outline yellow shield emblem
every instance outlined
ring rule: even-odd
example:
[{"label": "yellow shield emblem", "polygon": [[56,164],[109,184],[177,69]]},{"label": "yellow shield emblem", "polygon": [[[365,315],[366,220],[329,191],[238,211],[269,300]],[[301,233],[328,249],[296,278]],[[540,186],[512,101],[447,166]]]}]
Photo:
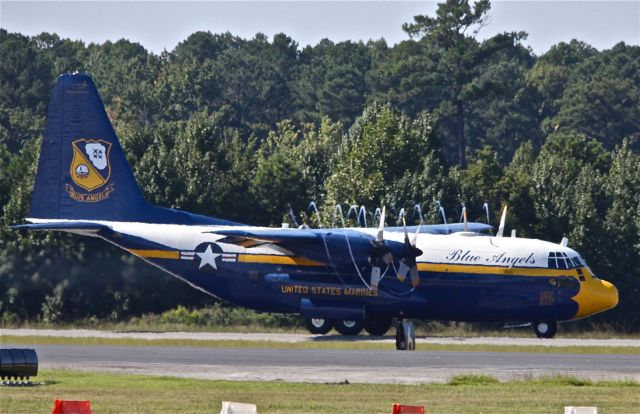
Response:
[{"label": "yellow shield emblem", "polygon": [[106,184],[109,180],[111,171],[110,158],[111,143],[105,141],[101,139],[87,139],[83,138],[72,142],[73,152],[73,158],[70,167],[70,174],[73,182],[88,191],[92,191]]}]

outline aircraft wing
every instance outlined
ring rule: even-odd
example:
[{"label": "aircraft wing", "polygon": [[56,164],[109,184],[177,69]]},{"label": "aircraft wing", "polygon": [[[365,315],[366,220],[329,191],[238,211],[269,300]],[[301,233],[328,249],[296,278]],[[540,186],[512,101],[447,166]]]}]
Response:
[{"label": "aircraft wing", "polygon": [[[349,248],[357,259],[370,256],[372,247],[371,242],[376,239],[373,236],[349,229],[226,229],[211,231],[211,233],[225,235],[217,242],[233,244],[249,248],[267,244],[272,244],[295,255],[319,261],[327,261],[327,251],[333,257],[348,255]],[[386,241],[394,250],[401,249],[404,244],[391,241]]]},{"label": "aircraft wing", "polygon": [[[420,226],[420,233],[433,234],[450,234],[464,231],[464,223],[453,223],[449,224],[424,224]],[[487,232],[493,229],[491,225],[473,222],[467,224],[469,232],[482,233]],[[393,227],[385,227],[385,231],[396,232],[403,232],[405,228],[398,226]],[[417,230],[418,226],[408,226],[407,229],[408,233],[413,233]]]}]

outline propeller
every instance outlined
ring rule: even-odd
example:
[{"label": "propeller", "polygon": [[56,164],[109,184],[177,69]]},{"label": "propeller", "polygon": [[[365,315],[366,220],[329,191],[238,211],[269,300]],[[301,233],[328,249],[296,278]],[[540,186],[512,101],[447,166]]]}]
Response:
[{"label": "propeller", "polygon": [[467,218],[467,212],[466,207],[463,206],[463,214],[464,226],[463,228],[464,232],[468,232],[469,230]]},{"label": "propeller", "polygon": [[496,237],[503,237],[504,230],[505,226],[507,210],[507,206],[505,204],[501,217],[499,227],[497,232]]},{"label": "propeller", "polygon": [[406,222],[403,216],[404,236],[405,234],[404,243],[404,251],[397,274],[398,279],[402,282],[405,280],[407,273],[409,273],[413,286],[417,287],[419,283],[419,275],[417,267],[416,258],[424,253],[416,247],[417,238],[420,231],[421,225],[418,225],[417,229],[412,241],[410,241],[406,226]]},{"label": "propeller", "polygon": [[384,239],[385,208],[383,207],[380,218],[380,222],[376,239],[371,241],[372,249],[370,261],[372,267],[371,272],[371,286],[373,289],[377,289],[380,279],[382,264],[390,265],[393,261],[393,257],[391,253],[391,249],[385,244]]}]

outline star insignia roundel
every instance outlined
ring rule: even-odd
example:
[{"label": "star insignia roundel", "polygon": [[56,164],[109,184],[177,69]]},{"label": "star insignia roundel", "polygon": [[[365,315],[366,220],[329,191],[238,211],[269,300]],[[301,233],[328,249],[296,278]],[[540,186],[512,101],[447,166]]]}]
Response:
[{"label": "star insignia roundel", "polygon": [[196,257],[194,261],[198,267],[199,270],[204,270],[213,271],[218,270],[219,263],[221,262],[222,250],[216,243],[203,243],[197,246],[194,252]]}]

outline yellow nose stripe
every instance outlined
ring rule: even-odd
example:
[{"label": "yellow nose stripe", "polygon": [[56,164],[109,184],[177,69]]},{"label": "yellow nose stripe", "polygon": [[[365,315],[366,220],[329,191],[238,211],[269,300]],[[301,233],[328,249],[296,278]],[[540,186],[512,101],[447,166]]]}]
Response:
[{"label": "yellow nose stripe", "polygon": [[618,292],[615,286],[610,282],[589,277],[586,281],[580,284],[580,289],[577,295],[571,298],[578,303],[578,311],[572,319],[577,319],[589,316],[615,307],[618,303]]}]

